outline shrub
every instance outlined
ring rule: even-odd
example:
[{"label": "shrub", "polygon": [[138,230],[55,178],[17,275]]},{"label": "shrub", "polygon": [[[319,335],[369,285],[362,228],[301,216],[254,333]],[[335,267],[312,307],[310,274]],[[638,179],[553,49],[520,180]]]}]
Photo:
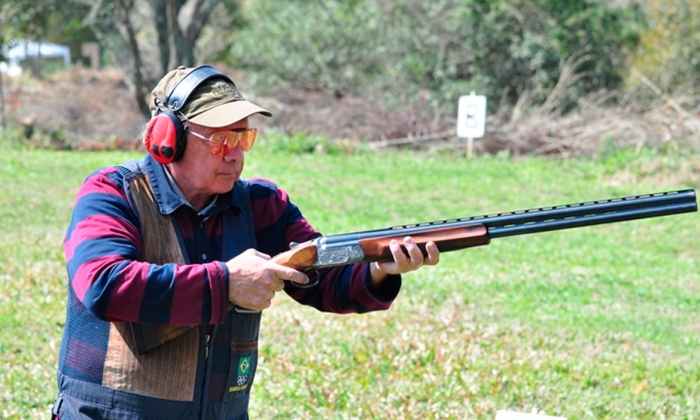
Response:
[{"label": "shrub", "polygon": [[640,77],[630,77],[630,85],[634,86],[643,82],[652,83],[661,91],[668,94],[685,93],[689,90],[696,90],[700,85],[700,61],[698,57],[700,53],[700,35],[697,30],[697,23],[700,18],[700,0],[652,0],[648,5],[649,28],[641,37],[640,46],[631,67],[632,74]]},{"label": "shrub", "polygon": [[[298,0],[285,2],[254,1],[245,12],[250,24],[238,32],[230,54],[230,65],[245,71],[251,83],[268,90],[295,88],[328,92],[339,98],[348,95],[365,95],[369,92],[383,92],[386,101],[396,106],[421,100],[445,113],[454,114],[458,97],[473,90],[490,97],[491,112],[499,106],[512,107],[527,98],[528,105],[552,107],[564,112],[572,108],[581,96],[602,89],[615,89],[621,85],[628,52],[636,46],[641,13],[636,8],[611,8],[601,1],[553,0],[393,0],[389,1],[369,0],[311,2]],[[546,102],[559,83],[557,104]]]}]

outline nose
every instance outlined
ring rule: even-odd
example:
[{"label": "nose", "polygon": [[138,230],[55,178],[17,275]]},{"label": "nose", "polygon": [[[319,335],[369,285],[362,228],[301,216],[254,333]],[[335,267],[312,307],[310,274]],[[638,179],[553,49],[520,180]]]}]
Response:
[{"label": "nose", "polygon": [[242,160],[243,156],[243,151],[240,146],[241,145],[237,145],[233,148],[228,148],[227,146],[227,149],[224,155],[224,159],[226,162],[230,162],[238,160]]}]

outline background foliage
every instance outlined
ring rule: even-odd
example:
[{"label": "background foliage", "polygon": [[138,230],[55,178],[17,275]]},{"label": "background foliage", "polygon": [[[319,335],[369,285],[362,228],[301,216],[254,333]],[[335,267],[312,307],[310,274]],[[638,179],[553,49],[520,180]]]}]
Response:
[{"label": "background foliage", "polygon": [[[689,93],[696,92],[700,85],[700,36],[697,29],[700,18],[700,0],[653,0],[649,2],[648,13],[649,29],[642,34],[639,50],[635,57],[632,68],[654,81],[656,85],[666,93],[684,92]],[[637,84],[641,82],[637,79],[631,79],[631,84]]]},{"label": "background foliage", "polygon": [[[148,119],[148,92],[160,75],[179,64],[191,65],[213,61],[237,80],[246,95],[253,95],[275,111],[271,126],[288,134],[313,132],[336,140],[375,141],[399,140],[399,144],[416,144],[411,139],[453,139],[457,98],[472,91],[488,96],[489,126],[482,151],[492,152],[505,149],[512,153],[584,153],[574,147],[581,144],[595,151],[607,140],[634,145],[642,135],[644,143],[661,148],[670,138],[687,145],[700,131],[692,116],[699,103],[696,98],[698,36],[695,26],[700,9],[698,0],[643,1],[505,0],[389,0],[316,1],[208,0],[105,0],[100,2],[69,0],[70,8],[55,0],[5,0],[0,7],[0,44],[19,37],[71,44],[75,62],[81,62],[79,40],[98,40],[103,50],[103,63],[119,69],[134,103],[129,109]],[[9,118],[14,124],[23,119],[27,113],[18,112]],[[34,125],[45,125],[49,119],[36,115]],[[96,139],[111,138],[115,133],[98,133]],[[610,114],[616,117],[620,126],[611,128]],[[588,134],[571,136],[597,124]],[[95,130],[110,128],[96,123]],[[665,113],[669,105],[676,115]],[[68,144],[75,149],[85,145]]]},{"label": "background foliage", "polygon": [[389,2],[373,0],[341,1],[326,0],[318,2],[294,1],[281,3],[258,1],[249,6],[249,24],[238,31],[228,59],[233,67],[249,70],[257,86],[278,87],[282,86],[329,90],[335,95],[367,95],[370,91],[382,92],[386,99],[399,103],[428,97],[437,104],[443,104],[451,114],[458,97],[474,89],[494,100],[491,104],[493,112],[500,106],[514,106],[524,95],[530,99],[528,105],[541,105],[568,69],[578,83],[569,82],[557,106],[563,111],[571,109],[580,97],[602,89],[617,89],[623,80],[627,56],[635,47],[643,16],[636,7],[612,8],[602,1],[441,0],[426,2],[418,0],[394,0]]}]

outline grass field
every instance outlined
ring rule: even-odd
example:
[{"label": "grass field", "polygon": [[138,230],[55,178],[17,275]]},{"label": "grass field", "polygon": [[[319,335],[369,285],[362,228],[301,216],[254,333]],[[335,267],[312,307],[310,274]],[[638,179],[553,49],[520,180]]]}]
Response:
[{"label": "grass field", "polygon": [[[260,367],[253,393],[251,418],[384,419],[494,419],[498,409],[530,412],[532,408],[571,419],[700,419],[700,225],[697,213],[602,226],[494,240],[490,246],[443,254],[441,264],[405,276],[402,292],[390,311],[363,315],[330,315],[303,308],[282,295],[263,316]],[[665,153],[620,151],[595,159],[549,160],[537,158],[479,157],[472,160],[436,153],[291,154],[263,146],[249,153],[246,174],[268,177],[284,187],[316,228],[328,234],[434,220],[699,186],[700,160],[677,151]],[[140,156],[121,152],[89,153],[18,150],[0,149],[0,417],[4,419],[46,419],[55,394],[55,368],[64,319],[66,278],[61,243],[77,188],[89,171]]]}]

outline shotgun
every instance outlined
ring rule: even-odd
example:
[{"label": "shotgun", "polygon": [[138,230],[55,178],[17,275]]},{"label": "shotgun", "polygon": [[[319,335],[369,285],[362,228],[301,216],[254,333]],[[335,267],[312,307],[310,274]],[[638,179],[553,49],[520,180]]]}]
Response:
[{"label": "shotgun", "polygon": [[305,271],[363,262],[379,262],[392,260],[389,244],[394,239],[401,241],[406,236],[411,236],[426,256],[425,246],[427,242],[434,241],[441,253],[489,244],[492,239],[512,236],[649,218],[697,211],[696,195],[693,189],[681,190],[546,207],[486,215],[412,224],[381,229],[319,237],[303,243],[290,243],[290,250],[275,256],[273,260],[282,265]]},{"label": "shotgun", "polygon": [[[681,190],[571,204],[494,214],[412,224],[381,229],[319,237],[307,242],[289,244],[291,249],[272,258],[277,263],[303,271],[309,271],[361,262],[391,261],[392,257],[389,244],[394,239],[401,241],[406,236],[412,236],[424,254],[427,242],[434,241],[441,253],[489,244],[491,239],[519,235],[663,216],[697,211],[696,195],[693,189]],[[146,324],[131,323],[132,330],[138,353],[142,354],[192,328],[191,326],[158,326]],[[301,288],[314,287],[320,279],[317,275],[315,280],[307,285],[292,284]],[[237,308],[238,312],[259,312]]]}]

